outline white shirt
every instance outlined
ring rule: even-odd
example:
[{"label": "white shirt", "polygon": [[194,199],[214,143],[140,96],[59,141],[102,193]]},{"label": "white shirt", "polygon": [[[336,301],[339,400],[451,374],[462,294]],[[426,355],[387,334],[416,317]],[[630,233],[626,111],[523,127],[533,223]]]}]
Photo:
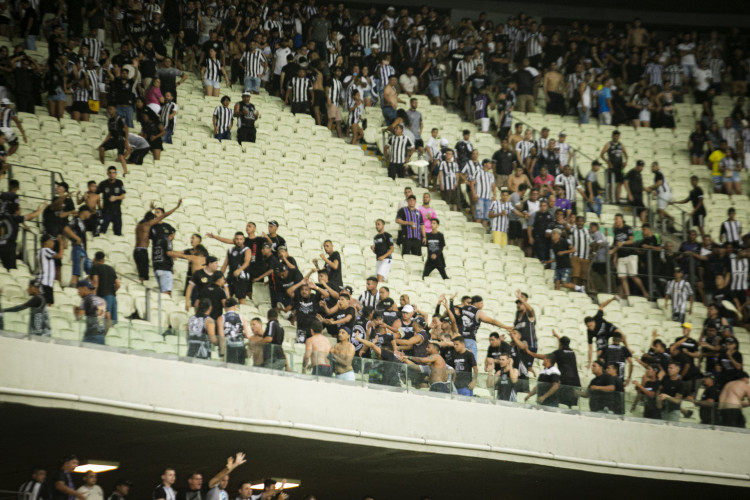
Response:
[{"label": "white shirt", "polygon": [[77,489],[77,492],[84,494],[87,500],[104,500],[103,491],[101,487],[97,485],[90,487],[83,485]]},{"label": "white shirt", "polygon": [[402,74],[399,79],[399,83],[403,91],[409,93],[413,93],[417,87],[418,81],[417,77],[415,75],[409,76],[405,74]]},{"label": "white shirt", "polygon": [[695,51],[695,44],[691,42],[689,43],[682,43],[678,44],[677,49],[681,52],[688,52],[681,57],[681,64],[695,65],[696,61],[694,53]]},{"label": "white shirt", "polygon": [[292,53],[291,49],[287,47],[283,47],[276,50],[275,52],[274,75],[281,75],[282,70],[287,63],[287,56]]},{"label": "white shirt", "polygon": [[697,68],[694,73],[696,84],[696,89],[704,93],[709,87],[709,83],[712,79],[712,71],[708,68]]}]

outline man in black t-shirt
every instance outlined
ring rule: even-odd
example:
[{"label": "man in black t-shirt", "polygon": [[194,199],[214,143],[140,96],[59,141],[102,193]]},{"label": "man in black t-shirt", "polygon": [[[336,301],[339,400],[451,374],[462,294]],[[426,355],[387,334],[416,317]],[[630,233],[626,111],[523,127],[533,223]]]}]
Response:
[{"label": "man in black t-shirt", "polygon": [[20,225],[39,216],[45,209],[47,205],[40,205],[35,212],[24,215],[20,215],[20,205],[14,202],[10,202],[5,205],[6,212],[0,213],[0,263],[6,270],[16,269],[17,247],[17,239]]},{"label": "man in black t-shirt", "polygon": [[683,204],[690,201],[693,208],[693,210],[687,213],[691,218],[691,225],[698,228],[702,237],[705,235],[704,226],[705,219],[707,214],[704,203],[704,193],[702,189],[699,185],[699,180],[697,176],[693,175],[690,179],[692,189],[689,193],[688,197],[682,200],[674,202],[676,204]]},{"label": "man in black t-shirt", "polygon": [[657,398],[657,405],[662,409],[662,419],[667,421],[678,422],[681,415],[680,408],[681,402],[684,397],[685,389],[680,376],[680,365],[675,361],[671,361],[668,366],[667,371],[667,375],[662,379]]},{"label": "man in black t-shirt", "polygon": [[[292,298],[288,291],[298,283],[302,281],[303,277],[299,270],[296,268],[290,269],[286,264],[281,264],[276,270],[274,276],[276,299],[276,304],[281,304],[287,314],[292,308]],[[292,316],[290,312],[288,319]]]},{"label": "man in black t-shirt", "polygon": [[643,160],[637,160],[635,167],[629,171],[624,177],[624,185],[626,190],[628,201],[632,209],[636,211],[642,222],[645,222],[647,214],[647,210],[643,198],[643,185],[642,174],[645,164]]},{"label": "man in black t-shirt", "polygon": [[73,498],[85,500],[85,495],[76,491],[72,476],[74,470],[79,464],[78,458],[74,455],[70,455],[64,459],[61,467],[52,477],[52,500],[69,500]]},{"label": "man in black t-shirt", "polygon": [[[323,246],[325,252],[320,254],[320,258],[323,262],[328,275],[328,284],[336,291],[340,290],[343,286],[342,271],[342,262],[341,257],[338,251],[334,251],[332,240],[326,240]],[[313,259],[313,263],[318,270],[318,259]]]},{"label": "man in black t-shirt", "polygon": [[[117,108],[114,103],[110,103],[107,107],[108,121],[108,133],[104,140],[98,149],[100,162],[104,165],[104,155],[106,151],[116,149],[117,157],[123,168],[123,173],[127,175],[127,169],[126,156],[129,156],[131,148],[128,141],[129,129],[123,117],[117,115]],[[122,108],[130,107],[131,117],[133,110],[131,104]]]},{"label": "man in black t-shirt", "polygon": [[692,402],[699,407],[699,412],[701,423],[707,425],[711,425],[718,424],[717,419],[717,409],[721,390],[716,381],[716,377],[713,373],[707,372],[703,376],[703,384],[704,390],[700,400],[696,401],[694,395],[689,395],[686,399]]},{"label": "man in black t-shirt", "polygon": [[120,286],[120,282],[114,269],[105,263],[105,253],[98,250],[95,254],[90,274],[95,288],[95,294],[103,299],[105,302],[113,324],[117,324],[117,306],[116,293]]},{"label": "man in black t-shirt", "polygon": [[390,270],[394,248],[394,242],[393,238],[389,233],[385,232],[385,221],[382,219],[378,219],[375,224],[377,233],[373,239],[373,244],[370,249],[376,254],[376,273],[378,282],[385,281]]},{"label": "man in black t-shirt", "polygon": [[445,242],[443,234],[439,232],[440,220],[436,218],[431,221],[431,232],[426,236],[427,240],[427,257],[424,268],[422,278],[426,277],[430,275],[432,271],[436,269],[444,280],[449,278],[444,270],[446,265],[442,250],[445,248]]},{"label": "man in black t-shirt", "polygon": [[98,185],[96,193],[101,195],[103,205],[102,216],[98,230],[98,232],[102,234],[107,232],[110,222],[113,224],[113,230],[115,235],[120,236],[122,233],[122,224],[121,207],[126,191],[122,181],[117,178],[117,168],[111,165],[107,170],[107,180],[103,181]]},{"label": "man in black t-shirt", "polygon": [[599,310],[595,316],[589,316],[583,319],[587,328],[588,354],[588,362],[587,369],[591,366],[593,346],[593,340],[596,339],[596,350],[597,354],[595,359],[599,359],[601,355],[601,351],[608,345],[608,339],[618,332],[625,339],[621,331],[611,323],[605,320],[603,312],[605,307],[615,300],[614,297],[600,304]]},{"label": "man in black t-shirt", "polygon": [[485,370],[489,373],[496,373],[499,369],[498,360],[501,354],[505,353],[508,354],[511,350],[510,344],[501,339],[500,335],[496,332],[492,332],[489,337],[489,346],[485,362]]},{"label": "man in black t-shirt", "polygon": [[209,299],[211,303],[211,311],[209,315],[215,322],[223,314],[226,301],[228,297],[225,289],[226,282],[222,273],[217,271],[210,276],[208,285],[201,288],[198,292],[198,301],[199,301],[205,298]]},{"label": "man in black t-shirt", "polygon": [[615,408],[615,378],[605,372],[605,365],[600,360],[595,360],[592,366],[592,372],[595,377],[590,383],[586,395],[590,398],[589,407],[591,412],[612,412]]},{"label": "man in black t-shirt", "polygon": [[451,360],[451,365],[455,371],[455,377],[454,384],[456,387],[458,394],[466,396],[473,396],[473,391],[478,373],[478,367],[473,353],[466,348],[464,339],[460,336],[456,336],[453,340],[454,353]]},{"label": "man in black t-shirt", "polygon": [[638,274],[638,257],[635,249],[633,228],[625,224],[623,215],[619,213],[615,215],[614,230],[614,246],[609,250],[610,255],[616,254],[616,263],[617,275],[620,280],[623,294],[627,298],[630,294],[630,289],[628,279],[632,279],[641,292],[643,297],[649,296]]}]

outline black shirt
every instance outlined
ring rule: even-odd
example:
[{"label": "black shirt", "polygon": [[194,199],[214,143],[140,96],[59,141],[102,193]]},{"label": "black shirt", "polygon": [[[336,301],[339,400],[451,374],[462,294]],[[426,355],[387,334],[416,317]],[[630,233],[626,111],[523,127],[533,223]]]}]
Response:
[{"label": "black shirt", "polygon": [[7,245],[12,245],[16,243],[19,227],[25,220],[25,216],[6,214],[0,215],[0,247]]},{"label": "black shirt", "polygon": [[356,312],[352,306],[342,310],[337,311],[331,318],[335,321],[341,320],[347,316],[350,316],[350,320],[345,323],[340,324],[336,325],[337,328],[346,327],[351,329],[354,325],[356,318]]},{"label": "black shirt", "polygon": [[42,216],[42,224],[45,232],[53,236],[57,236],[62,233],[63,230],[68,221],[68,217],[62,217],[59,215],[63,212],[75,211],[75,207],[72,199],[66,198],[64,201],[62,209],[56,211],[51,209],[51,205],[44,209]]},{"label": "black shirt", "polygon": [[[509,355],[511,351],[511,345],[504,341],[501,341],[500,345],[496,347],[489,346],[487,353],[487,358],[489,359],[491,358],[495,360],[499,359],[500,355],[504,353]],[[499,365],[495,364],[495,371],[496,373],[500,371]]]},{"label": "black shirt", "polygon": [[616,327],[611,323],[603,319],[603,311],[600,309],[594,317],[595,325],[593,331],[587,331],[587,338],[589,346],[593,343],[593,339],[596,339],[597,350],[603,349],[607,344],[610,337],[615,333]]},{"label": "black shirt", "polygon": [[167,253],[172,250],[172,241],[165,237],[165,238],[154,239],[152,246],[152,264],[154,270],[173,271],[173,259]]},{"label": "black shirt", "polygon": [[309,328],[318,313],[318,302],[320,299],[317,292],[311,292],[308,298],[304,298],[301,294],[299,290],[296,289],[292,307],[296,314],[296,319],[298,327],[304,329]]},{"label": "black shirt", "polygon": [[[633,237],[634,233],[632,227],[625,224],[622,227],[618,228],[617,227],[613,228],[614,232],[614,239],[615,243],[620,242],[624,242]],[[627,256],[635,255],[636,251],[634,250],[632,246],[624,246],[617,250],[617,256],[620,258],[629,257]]]},{"label": "black shirt", "polygon": [[279,360],[283,355],[282,347],[275,347],[282,345],[284,338],[284,331],[281,325],[276,321],[269,321],[264,332],[264,337],[272,337],[272,342],[264,344],[263,353],[264,362],[271,360]]},{"label": "black shirt", "polygon": [[332,262],[337,262],[337,268],[335,269],[326,263],[324,268],[328,271],[329,285],[332,288],[337,291],[343,286],[342,273],[342,261],[339,252],[335,251],[326,257]]},{"label": "black shirt", "polygon": [[374,244],[374,252],[378,258],[386,254],[394,244],[393,237],[389,233],[385,232],[382,234],[376,234],[373,240]]},{"label": "black shirt", "polygon": [[[704,192],[700,186],[697,186],[691,190],[689,194],[689,198],[694,209],[698,206],[698,204],[704,197]],[[694,215],[704,216],[705,218],[706,214],[705,205],[701,205],[701,207],[696,211]]]},{"label": "black shirt", "polygon": [[720,391],[719,387],[715,383],[710,387],[706,388],[701,396],[700,401],[706,401],[710,399],[714,401],[714,406],[708,407],[700,406],[699,412],[701,421],[704,424],[711,424],[715,423],[715,409],[717,406],[719,401]]},{"label": "black shirt", "polygon": [[510,175],[513,173],[514,165],[516,162],[516,157],[510,149],[506,150],[500,149],[494,153],[492,158],[496,163],[496,173],[499,175]]},{"label": "black shirt", "polygon": [[[666,394],[671,397],[675,397],[678,393],[684,396],[685,394],[685,390],[684,383],[679,378],[676,380],[672,380],[667,374],[661,381],[661,388],[660,393]],[[667,412],[680,409],[680,403],[676,404],[665,399],[662,404],[662,409]]]},{"label": "black shirt", "polygon": [[198,298],[200,300],[206,298],[210,300],[212,309],[209,315],[215,322],[223,313],[223,301],[227,298],[225,290],[221,287],[213,283],[204,287],[199,291]]},{"label": "black shirt", "polygon": [[570,254],[568,253],[560,255],[559,252],[564,252],[570,250],[570,244],[566,238],[562,237],[557,242],[552,244],[552,249],[556,263],[558,269],[563,269],[570,268],[571,266]]},{"label": "black shirt", "polygon": [[110,266],[106,264],[93,264],[91,270],[91,276],[98,276],[98,288],[97,292],[99,296],[104,297],[108,295],[116,295],[115,285],[116,286],[117,275],[114,269]]},{"label": "black shirt", "polygon": [[561,384],[566,386],[579,387],[581,386],[578,371],[575,352],[569,349],[559,349],[553,352],[554,358],[561,373],[560,380]]},{"label": "black shirt", "polygon": [[642,174],[635,169],[631,169],[625,176],[624,180],[628,182],[628,186],[636,202],[637,201],[642,200],[643,188]]},{"label": "black shirt", "polygon": [[[614,392],[594,390],[589,389],[590,395],[590,403],[589,401],[590,410],[596,412],[604,410],[606,408],[613,411],[615,409],[616,393]],[[616,386],[615,378],[606,373],[603,373],[596,377],[590,382],[589,387],[594,386]]]},{"label": "black shirt", "polygon": [[[433,260],[440,266],[445,266],[444,261],[443,250],[445,246],[445,241],[442,233],[429,233],[426,235],[427,241],[428,255],[428,259]],[[432,258],[434,254],[435,259]]]},{"label": "black shirt", "polygon": [[468,386],[472,380],[472,373],[473,369],[476,365],[476,361],[472,352],[467,349],[464,353],[459,353],[454,350],[450,364],[456,372],[454,385],[458,388],[463,388]]},{"label": "black shirt", "polygon": [[[54,475],[52,479],[52,483],[53,485],[58,482],[62,481],[65,485],[74,490],[76,489],[70,473],[67,473],[62,470],[58,470]],[[69,495],[63,493],[58,491],[53,486],[53,493],[52,500],[69,500]]]}]

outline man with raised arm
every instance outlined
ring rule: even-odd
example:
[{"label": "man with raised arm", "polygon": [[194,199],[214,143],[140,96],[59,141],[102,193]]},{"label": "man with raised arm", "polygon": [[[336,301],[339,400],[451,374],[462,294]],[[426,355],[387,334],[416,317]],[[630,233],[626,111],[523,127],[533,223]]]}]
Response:
[{"label": "man with raised arm", "polygon": [[615,326],[604,319],[604,308],[614,301],[616,297],[612,298],[600,304],[599,310],[594,317],[588,316],[583,320],[587,328],[588,346],[588,359],[586,369],[591,368],[593,348],[593,342],[596,338],[597,352],[597,360],[601,352],[608,344],[608,339],[616,333],[621,334],[624,345],[628,347],[625,335]]},{"label": "man with raised arm", "polygon": [[176,207],[168,212],[164,212],[162,208],[156,208],[155,203],[151,201],[150,209],[136,226],[135,233],[135,247],[133,256],[141,283],[149,279],[149,263],[148,252],[150,231],[156,224],[160,224],[162,220],[176,211],[181,205],[183,199],[180,199]]},{"label": "man with raised arm", "polygon": [[407,356],[399,351],[395,353],[396,357],[402,362],[407,364],[411,367],[420,370],[419,365],[426,365],[430,368],[429,379],[431,392],[451,393],[450,384],[448,383],[447,366],[445,360],[439,355],[439,348],[436,343],[430,342],[427,345],[427,357],[419,357]]},{"label": "man with raised arm", "polygon": [[324,329],[322,323],[316,319],[311,322],[311,337],[307,338],[305,342],[305,352],[303,360],[303,372],[306,372],[309,367],[313,375],[319,375],[329,377],[333,374],[328,359],[331,348],[330,342],[323,334]]}]

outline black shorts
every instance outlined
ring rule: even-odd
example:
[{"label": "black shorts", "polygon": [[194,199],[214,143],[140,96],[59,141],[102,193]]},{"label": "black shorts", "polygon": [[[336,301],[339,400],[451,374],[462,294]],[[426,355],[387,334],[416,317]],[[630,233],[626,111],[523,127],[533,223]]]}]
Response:
[{"label": "black shorts", "polygon": [[4,245],[0,246],[0,265],[9,270],[17,268],[16,263],[16,242],[12,242]]},{"label": "black shorts", "polygon": [[624,175],[623,170],[621,166],[615,166],[607,171],[612,173],[615,179],[615,182],[620,184],[624,182]]},{"label": "black shorts", "polygon": [[255,127],[240,127],[237,132],[237,138],[239,143],[247,142],[256,143],[256,131]]},{"label": "black shorts", "polygon": [[137,269],[139,278],[145,280],[149,280],[149,265],[148,248],[135,248],[133,252],[133,257],[136,264]]},{"label": "black shorts", "polygon": [[42,285],[42,293],[48,305],[53,305],[54,303],[54,298],[53,287]]},{"label": "black shorts", "polygon": [[118,155],[124,155],[126,150],[125,143],[125,138],[111,138],[104,142],[100,147],[106,151],[116,149]]},{"label": "black shorts", "polygon": [[691,224],[694,226],[703,227],[704,225],[704,221],[705,215],[696,213],[691,216]]},{"label": "black shorts", "polygon": [[326,94],[324,90],[314,90],[314,107],[325,108],[327,102],[327,98]]},{"label": "black shorts", "polygon": [[149,141],[150,150],[152,151],[157,150],[163,150],[163,145],[162,138],[159,138],[152,141]]},{"label": "black shorts", "polygon": [[310,110],[310,103],[306,101],[301,102],[293,102],[291,105],[291,112],[294,114],[300,113],[303,114],[309,114]]},{"label": "black shorts", "polygon": [[642,196],[635,197],[634,195],[634,198],[632,202],[629,202],[630,205],[639,217],[644,211],[646,211],[647,210],[645,206],[643,201]]},{"label": "black shorts", "polygon": [[88,101],[77,101],[75,102],[74,102],[71,108],[73,112],[78,112],[82,114],[89,114],[90,112]]},{"label": "black shorts", "polygon": [[523,231],[522,224],[520,220],[511,220],[509,222],[508,235],[508,239],[514,240],[521,239],[523,235]]},{"label": "black shorts", "polygon": [[415,148],[417,148],[424,147],[424,143],[422,139],[415,139],[414,144],[415,142]]},{"label": "black shorts", "polygon": [[252,294],[252,282],[248,279],[236,279],[229,282],[229,288],[231,294],[239,299],[243,299],[247,297],[248,293]]},{"label": "black shorts", "polygon": [[192,47],[197,45],[199,39],[197,31],[193,30],[184,30],[185,37],[184,38],[186,47]]}]

